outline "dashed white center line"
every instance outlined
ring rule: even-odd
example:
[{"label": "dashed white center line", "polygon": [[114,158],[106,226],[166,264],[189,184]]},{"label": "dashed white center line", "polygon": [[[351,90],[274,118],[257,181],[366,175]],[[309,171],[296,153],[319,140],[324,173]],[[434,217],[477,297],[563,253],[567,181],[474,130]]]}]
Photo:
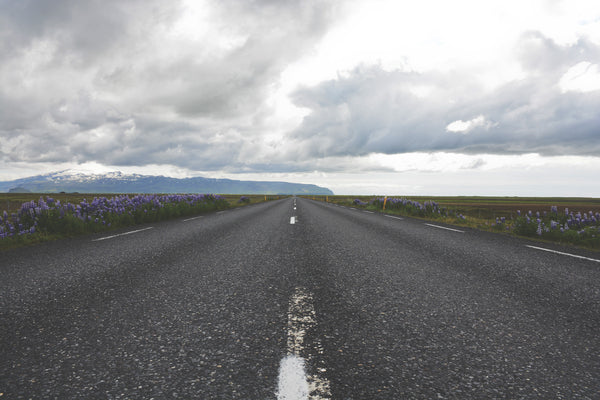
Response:
[{"label": "dashed white center line", "polygon": [[109,239],[117,237],[131,234],[141,232],[146,230],[153,229],[153,227],[148,227],[146,228],[140,229],[138,230],[130,231],[119,234],[94,239],[91,241],[100,241]]},{"label": "dashed white center line", "polygon": [[296,218],[297,217],[293,216],[291,217],[290,218],[290,224],[295,224],[296,222]]},{"label": "dashed white center line", "polygon": [[403,220],[403,218],[390,215],[385,215],[385,217],[396,219],[401,220]]},{"label": "dashed white center line", "polygon": [[[304,341],[307,331],[313,327],[316,323],[312,294],[304,288],[298,287],[290,300],[288,313],[287,342],[287,354],[280,363],[277,400],[303,400],[307,399],[318,400],[331,399],[331,394],[329,381],[318,374],[307,374],[307,369],[311,360],[311,354],[305,354],[306,359],[301,355],[307,352]],[[318,340],[313,346],[320,355],[323,351],[322,346]],[[326,368],[318,368],[318,372],[326,372]]]},{"label": "dashed white center line", "polygon": [[443,229],[460,233],[464,233],[464,231],[455,229],[442,226],[425,223],[425,225],[441,229]]},{"label": "dashed white center line", "polygon": [[591,261],[598,262],[600,263],[600,260],[574,254],[562,252],[554,250],[539,247],[535,246],[527,245],[525,246],[534,249],[553,253],[572,257]]}]

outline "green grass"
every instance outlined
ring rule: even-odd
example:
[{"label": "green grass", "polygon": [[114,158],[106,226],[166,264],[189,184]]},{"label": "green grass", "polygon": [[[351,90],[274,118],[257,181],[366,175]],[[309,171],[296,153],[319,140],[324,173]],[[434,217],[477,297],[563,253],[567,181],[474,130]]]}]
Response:
[{"label": "green grass", "polygon": [[[79,236],[96,232],[102,232],[139,224],[200,214],[221,209],[241,206],[279,199],[287,196],[265,195],[245,195],[245,201],[240,201],[242,195],[220,195],[225,199],[213,204],[205,203],[190,206],[186,203],[176,203],[166,204],[161,208],[148,207],[138,209],[135,213],[128,213],[120,215],[109,213],[102,216],[106,224],[93,223],[85,222],[74,216],[70,215],[59,216],[60,212],[50,210],[37,217],[38,226],[35,233],[14,236],[0,239],[0,250],[8,249],[62,238]],[[23,203],[34,201],[35,202],[42,197],[50,197],[64,204],[70,203],[76,205],[87,199],[89,203],[95,198],[105,197],[110,199],[116,195],[112,194],[49,193],[0,193],[0,217],[5,211],[10,215],[19,211]],[[30,220],[27,215],[23,219]],[[33,219],[29,222],[33,224]]]}]

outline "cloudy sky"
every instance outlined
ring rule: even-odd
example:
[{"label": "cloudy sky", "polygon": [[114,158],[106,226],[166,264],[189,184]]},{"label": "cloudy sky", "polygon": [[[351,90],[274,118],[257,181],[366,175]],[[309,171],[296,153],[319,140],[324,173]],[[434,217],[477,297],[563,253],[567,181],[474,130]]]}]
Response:
[{"label": "cloudy sky", "polygon": [[329,187],[338,194],[600,196],[600,7],[597,0],[510,0],[334,1],[250,0],[164,1],[0,0],[0,181],[67,169],[97,173],[112,170],[179,177],[198,176],[313,183]]}]

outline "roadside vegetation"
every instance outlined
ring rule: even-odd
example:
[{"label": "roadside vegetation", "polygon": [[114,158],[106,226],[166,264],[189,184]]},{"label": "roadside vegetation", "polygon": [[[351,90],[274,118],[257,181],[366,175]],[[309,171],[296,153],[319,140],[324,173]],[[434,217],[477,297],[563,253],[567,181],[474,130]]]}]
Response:
[{"label": "roadside vegetation", "polygon": [[0,249],[3,249],[65,237],[69,237],[175,218],[198,215],[209,212],[276,199],[281,196],[249,195],[244,196],[234,195],[192,194],[159,194],[113,195],[67,194],[61,193],[52,195],[28,194],[0,194]]},{"label": "roadside vegetation", "polygon": [[530,198],[508,197],[414,197],[410,199],[398,197],[350,196],[304,196],[312,199],[392,214],[433,220],[454,225],[498,232],[583,247],[594,250],[600,250],[600,199],[586,198]]}]

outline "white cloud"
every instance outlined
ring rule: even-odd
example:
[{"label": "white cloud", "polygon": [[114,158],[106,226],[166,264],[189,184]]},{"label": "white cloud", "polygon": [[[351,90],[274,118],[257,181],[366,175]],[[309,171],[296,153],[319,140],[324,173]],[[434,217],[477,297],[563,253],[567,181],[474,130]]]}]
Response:
[{"label": "white cloud", "polygon": [[564,74],[560,80],[559,85],[563,93],[564,92],[570,91],[583,92],[590,92],[600,90],[600,72],[599,65],[587,61],[583,61],[573,66]]},{"label": "white cloud", "polygon": [[457,120],[447,125],[445,129],[449,132],[452,132],[466,134],[476,128],[481,127],[488,129],[494,125],[489,121],[482,115],[479,116],[467,121]]}]

